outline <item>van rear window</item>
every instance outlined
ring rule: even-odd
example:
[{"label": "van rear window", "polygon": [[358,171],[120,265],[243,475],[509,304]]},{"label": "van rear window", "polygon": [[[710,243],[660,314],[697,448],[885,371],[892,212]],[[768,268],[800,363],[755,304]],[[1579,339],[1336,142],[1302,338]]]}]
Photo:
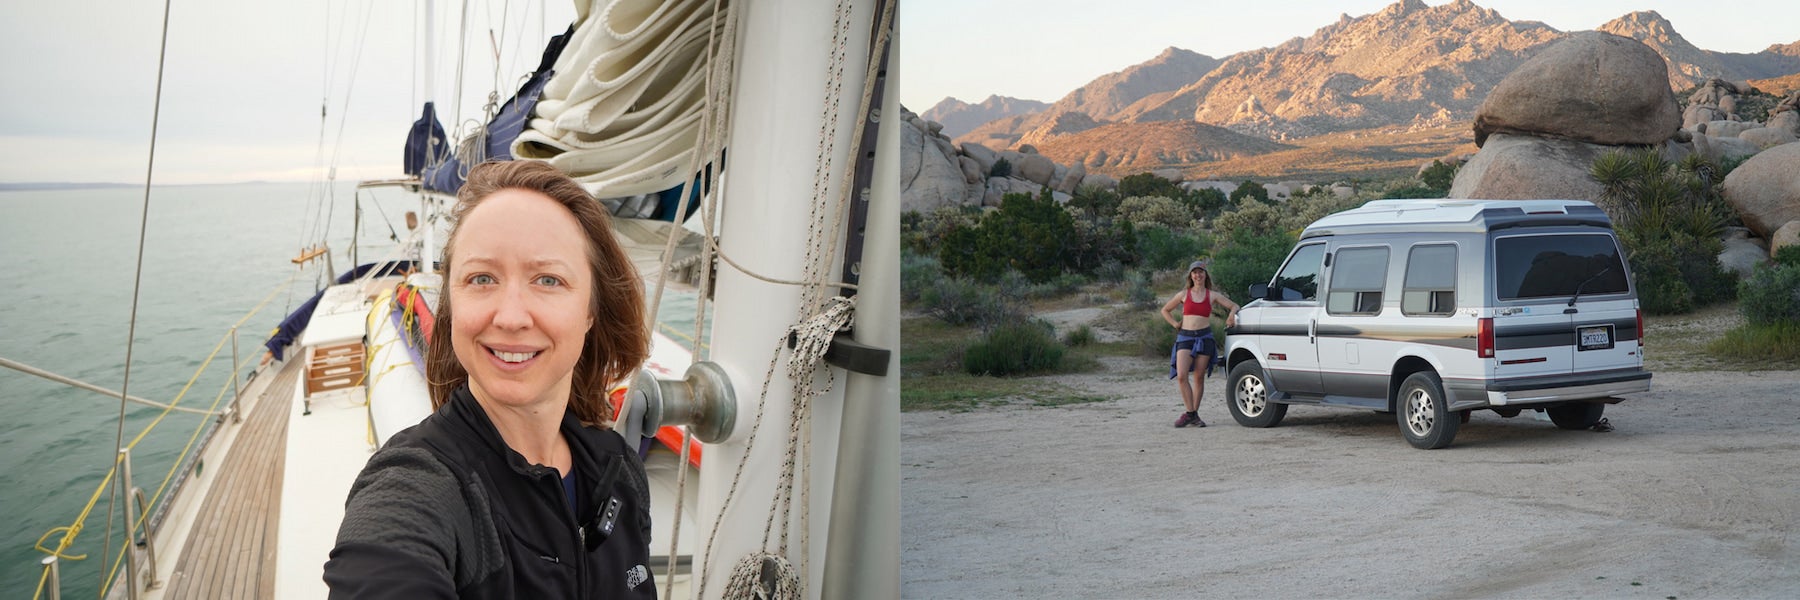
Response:
[{"label": "van rear window", "polygon": [[1507,300],[1572,296],[1579,288],[1582,295],[1625,293],[1629,290],[1625,269],[1614,237],[1604,234],[1546,234],[1502,237],[1495,241],[1497,298]]}]

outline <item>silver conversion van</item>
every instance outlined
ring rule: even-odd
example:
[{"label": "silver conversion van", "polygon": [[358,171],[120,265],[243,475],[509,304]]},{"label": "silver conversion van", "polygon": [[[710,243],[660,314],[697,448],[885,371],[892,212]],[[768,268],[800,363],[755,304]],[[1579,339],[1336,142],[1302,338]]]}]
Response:
[{"label": "silver conversion van", "polygon": [[1589,202],[1568,200],[1507,201],[1501,200],[1378,200],[1353,210],[1332,214],[1308,226],[1271,282],[1252,286],[1234,328],[1227,330],[1228,406],[1236,422],[1249,427],[1273,427],[1282,420],[1289,404],[1327,405],[1395,413],[1402,436],[1418,449],[1449,446],[1470,411],[1487,409],[1512,418],[1524,410],[1542,409],[1559,428],[1584,430],[1599,421],[1607,404],[1621,401],[1616,395],[1648,391],[1652,374],[1643,369],[1642,317],[1626,260],[1605,213]]}]

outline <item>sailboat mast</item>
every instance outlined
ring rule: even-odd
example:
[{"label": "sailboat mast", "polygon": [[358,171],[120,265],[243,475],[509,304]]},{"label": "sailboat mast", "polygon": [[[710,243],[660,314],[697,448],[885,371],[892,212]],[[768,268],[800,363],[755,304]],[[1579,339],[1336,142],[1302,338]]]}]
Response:
[{"label": "sailboat mast", "polygon": [[[419,257],[421,262],[416,269],[422,272],[436,272],[437,243],[435,237],[439,204],[422,185],[420,189],[422,240]],[[422,80],[423,94],[426,102],[432,102],[435,92],[434,83],[435,33],[434,0],[424,0],[423,5],[424,30]],[[433,158],[437,156],[438,149],[429,146],[438,142],[434,137],[428,136],[426,158],[428,164],[434,163]]]}]

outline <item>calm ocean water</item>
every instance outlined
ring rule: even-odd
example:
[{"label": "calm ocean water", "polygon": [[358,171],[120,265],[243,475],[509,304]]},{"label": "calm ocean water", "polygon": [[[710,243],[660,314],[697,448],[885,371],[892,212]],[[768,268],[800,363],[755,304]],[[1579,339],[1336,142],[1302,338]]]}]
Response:
[{"label": "calm ocean water", "polygon": [[[157,187],[151,195],[129,393],[164,402],[174,399],[229,328],[298,270],[289,260],[315,234],[307,223],[319,220],[308,183]],[[0,356],[115,390],[122,385],[143,192],[141,188],[0,192]],[[118,400],[0,367],[0,516],[0,596],[29,597],[42,571],[34,543],[53,528],[71,525],[110,467],[118,428]],[[132,451],[135,483],[153,494],[203,417],[172,412]],[[256,363],[269,330],[331,277],[316,267],[307,270],[239,329],[238,346],[245,373]],[[106,527],[104,495],[69,554],[89,556],[87,560],[62,562],[63,594],[68,597],[93,597],[97,592]],[[232,378],[230,341],[181,399],[181,405],[207,409]],[[349,186],[339,186],[328,238],[337,252],[336,269],[347,270],[352,215]],[[157,416],[161,410],[133,404],[126,408],[126,444]],[[693,310],[691,295],[666,298],[662,316],[678,331],[692,331],[677,319]],[[410,199],[391,190],[377,196],[397,228]],[[368,213],[363,218],[385,232],[381,214]],[[122,513],[115,512],[115,556]],[[54,548],[60,533],[44,543]]]}]

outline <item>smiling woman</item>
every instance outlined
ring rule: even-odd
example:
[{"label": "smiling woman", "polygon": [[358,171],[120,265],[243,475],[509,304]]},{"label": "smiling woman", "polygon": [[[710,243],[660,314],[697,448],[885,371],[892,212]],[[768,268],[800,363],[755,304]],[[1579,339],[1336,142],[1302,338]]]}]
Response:
[{"label": "smiling woman", "polygon": [[542,161],[515,161],[478,164],[459,193],[454,226],[444,253],[448,276],[427,356],[434,415],[395,436],[371,458],[353,486],[325,578],[335,597],[414,595],[474,597],[656,597],[656,585],[648,574],[649,503],[644,466],[622,437],[608,428],[613,414],[604,394],[647,358],[649,333],[644,325],[641,286],[633,266],[610,232],[608,217],[580,186]]}]

